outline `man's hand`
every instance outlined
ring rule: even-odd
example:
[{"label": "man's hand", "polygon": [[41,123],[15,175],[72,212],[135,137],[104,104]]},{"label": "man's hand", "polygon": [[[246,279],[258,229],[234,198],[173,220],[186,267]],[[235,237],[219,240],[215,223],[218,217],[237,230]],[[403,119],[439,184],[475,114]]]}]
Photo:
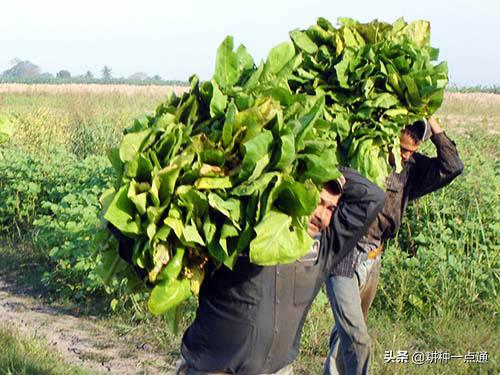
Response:
[{"label": "man's hand", "polygon": [[431,117],[427,119],[427,121],[431,129],[432,135],[438,134],[444,132],[444,130],[439,124],[437,119],[432,116]]}]

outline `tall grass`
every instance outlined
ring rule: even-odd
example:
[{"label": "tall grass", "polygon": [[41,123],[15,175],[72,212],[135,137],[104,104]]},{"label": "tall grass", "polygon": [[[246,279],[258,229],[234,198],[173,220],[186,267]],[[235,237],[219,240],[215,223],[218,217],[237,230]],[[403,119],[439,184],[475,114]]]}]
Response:
[{"label": "tall grass", "polygon": [[91,375],[92,373],[73,366],[69,366],[59,354],[54,351],[48,351],[46,342],[41,338],[34,336],[24,336],[16,329],[11,326],[0,324],[0,375],[66,375],[70,374],[79,375]]},{"label": "tall grass", "polygon": [[80,157],[85,157],[91,154],[105,155],[106,151],[118,143],[123,129],[131,124],[132,120],[140,114],[153,112],[157,104],[169,93],[167,88],[161,86],[161,90],[143,91],[138,95],[133,92],[128,92],[126,87],[121,91],[94,91],[46,92],[38,89],[28,92],[0,93],[0,113],[5,113],[9,115],[15,127],[15,133],[10,142],[11,146],[18,148],[39,156],[49,154],[54,147],[63,149]]},{"label": "tall grass", "polygon": [[187,89],[186,85],[156,85],[152,84],[146,85],[118,84],[68,83],[55,85],[53,84],[36,84],[36,85],[17,83],[2,83],[0,86],[0,93],[25,94],[45,93],[48,94],[68,94],[75,93],[79,95],[83,93],[102,94],[113,94],[130,96],[135,95],[145,96],[156,95],[161,95],[168,91],[173,91],[177,93],[183,92]]}]

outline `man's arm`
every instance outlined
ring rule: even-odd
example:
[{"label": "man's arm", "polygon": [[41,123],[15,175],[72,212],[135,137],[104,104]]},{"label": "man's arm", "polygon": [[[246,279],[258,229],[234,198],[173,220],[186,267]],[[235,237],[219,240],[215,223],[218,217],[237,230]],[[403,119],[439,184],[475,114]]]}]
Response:
[{"label": "man's arm", "polygon": [[143,279],[147,276],[147,272],[143,269],[137,266],[134,266],[132,261],[133,255],[134,240],[130,238],[125,236],[112,224],[108,221],[107,227],[108,231],[117,239],[118,243],[118,250],[120,257],[130,265],[131,265],[134,270],[141,279]]},{"label": "man's arm", "polygon": [[346,180],[343,193],[338,206],[331,220],[326,234],[328,239],[329,248],[333,250],[335,254],[330,265],[330,270],[334,267],[351,251],[370,225],[384,205],[385,199],[385,192],[355,171],[349,168],[342,168],[341,170]]},{"label": "man's arm", "polygon": [[419,154],[414,154],[415,165],[412,171],[411,181],[411,187],[409,193],[409,199],[413,200],[447,185],[456,177],[462,173],[464,167],[462,162],[459,157],[455,144],[445,135],[444,131],[435,119],[432,116],[428,121],[432,133],[431,140],[436,147],[437,153],[437,157],[432,158]]}]

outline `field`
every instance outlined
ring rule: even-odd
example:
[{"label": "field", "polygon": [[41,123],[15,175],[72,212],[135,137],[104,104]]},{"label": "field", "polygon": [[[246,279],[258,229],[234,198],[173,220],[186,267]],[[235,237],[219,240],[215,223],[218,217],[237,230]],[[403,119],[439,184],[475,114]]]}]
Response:
[{"label": "field", "polygon": [[[4,299],[26,305],[29,297],[38,306],[27,310],[35,313],[45,306],[55,307],[54,320],[69,313],[82,321],[91,319],[100,332],[109,332],[109,343],[92,344],[90,338],[78,351],[84,351],[93,344],[96,349],[81,362],[81,356],[60,355],[60,347],[49,349],[48,328],[39,327],[43,337],[33,334],[34,328],[16,321],[16,310],[0,302],[0,374],[53,374],[76,373],[74,369],[65,368],[65,363],[80,367],[83,373],[99,371],[92,363],[107,363],[112,373],[159,373],[177,360],[180,337],[171,335],[162,319],[154,319],[146,313],[140,300],[125,298],[118,294],[107,296],[95,275],[95,231],[98,224],[98,196],[112,181],[112,172],[105,152],[119,142],[122,130],[137,116],[153,111],[169,89],[155,86],[30,85],[0,85],[0,113],[10,114],[15,127],[15,134],[7,143],[0,145],[0,289]],[[398,237],[387,245],[378,293],[368,322],[373,348],[371,368],[373,374],[458,374],[495,373],[500,367],[500,203],[499,155],[500,149],[500,95],[484,93],[448,93],[438,114],[447,132],[456,143],[465,165],[465,172],[448,187],[421,200],[409,208]],[[300,356],[294,365],[297,374],[320,374],[327,347],[332,318],[326,297],[322,292],[315,301],[304,328]],[[120,352],[124,360],[141,345],[147,345],[149,354],[156,356],[158,364],[119,370],[111,366],[112,347],[127,347]],[[431,361],[432,352],[461,356],[477,354],[477,359],[488,357],[487,363],[465,363],[464,358]],[[408,351],[409,363],[384,363],[385,351]],[[412,355],[421,352],[428,355],[428,361],[420,366],[411,362]],[[185,312],[181,330],[193,317],[195,306],[194,301]],[[9,312],[11,319],[3,323],[2,307]],[[424,146],[424,152],[433,155],[433,146]],[[72,336],[84,337],[81,329]],[[42,355],[46,349],[50,357]],[[137,361],[148,361],[138,356]]]}]

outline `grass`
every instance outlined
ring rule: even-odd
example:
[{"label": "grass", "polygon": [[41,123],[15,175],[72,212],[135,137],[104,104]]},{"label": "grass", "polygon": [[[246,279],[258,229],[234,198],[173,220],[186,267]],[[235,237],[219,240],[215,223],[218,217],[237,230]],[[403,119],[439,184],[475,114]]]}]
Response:
[{"label": "grass", "polygon": [[[478,313],[472,317],[467,316],[451,318],[436,317],[422,318],[398,319],[392,311],[371,310],[369,315],[368,328],[372,339],[371,374],[437,374],[494,374],[500,365],[500,360],[497,355],[500,351],[500,326],[492,321],[491,317]],[[321,374],[323,361],[328,351],[328,341],[329,333],[333,323],[333,317],[328,303],[319,298],[315,302],[306,322],[303,333],[300,355],[294,366],[297,374]],[[417,352],[433,352],[431,351],[444,352],[448,351],[452,355],[464,355],[470,352],[488,352],[488,363],[481,364],[475,363],[464,363],[463,359],[454,359],[445,364],[428,363],[418,366],[412,363],[411,356]],[[391,351],[395,354],[399,351],[408,351],[410,357],[408,363],[404,364],[392,363],[385,363],[384,359],[385,351]]]},{"label": "grass", "polygon": [[24,336],[16,329],[11,326],[0,324],[0,375],[89,375],[94,373],[74,366],[70,366],[59,354],[54,351],[47,349],[47,343],[42,339],[35,336]]},{"label": "grass", "polygon": [[[4,239],[0,241],[0,268],[2,277],[14,283],[20,288],[24,289],[28,287],[33,291],[43,291],[44,287],[41,281],[42,276],[49,264],[47,256],[29,246],[25,243],[17,243],[15,246],[10,240]],[[28,269],[30,272],[23,272]]]},{"label": "grass", "polygon": [[500,95],[488,93],[446,93],[445,100],[437,115],[442,121],[448,131],[452,131],[457,134],[465,135],[469,135],[473,132],[480,130],[490,134],[494,134],[498,135],[500,132]]},{"label": "grass", "polygon": [[15,133],[9,144],[36,155],[49,154],[52,148],[58,147],[82,157],[92,154],[105,154],[107,150],[117,144],[121,136],[122,129],[131,125],[133,119],[141,114],[153,112],[157,104],[169,91],[163,87],[159,90],[144,92],[139,95],[134,95],[126,91],[96,92],[89,91],[85,92],[71,91],[66,93],[35,91],[23,93],[15,92],[0,93],[0,112],[9,114],[15,127]]}]

